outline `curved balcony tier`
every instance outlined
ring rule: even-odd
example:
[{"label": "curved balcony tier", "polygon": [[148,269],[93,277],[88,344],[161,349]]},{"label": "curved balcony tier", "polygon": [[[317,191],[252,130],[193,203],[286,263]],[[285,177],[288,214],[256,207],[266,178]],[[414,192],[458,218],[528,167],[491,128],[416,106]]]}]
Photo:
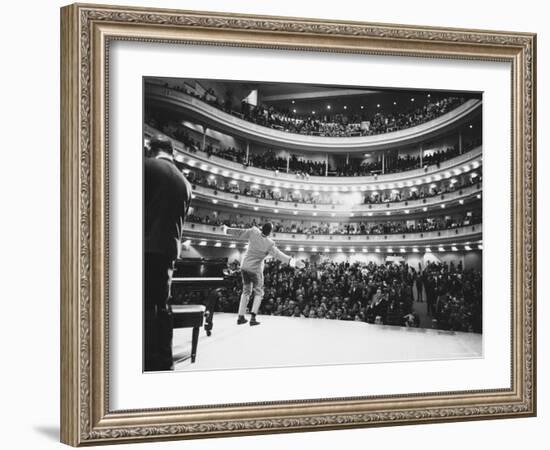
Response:
[{"label": "curved balcony tier", "polygon": [[[477,247],[481,242],[483,224],[476,224],[461,227],[429,232],[394,234],[372,234],[368,235],[358,234],[345,235],[337,234],[324,235],[320,234],[309,234],[273,233],[272,237],[279,246],[290,246],[297,250],[297,246],[303,247],[305,251],[322,251],[326,248],[333,249],[348,249],[352,248],[362,250],[362,247],[372,252],[377,248],[382,249],[395,248],[397,253],[402,246],[411,249],[415,247],[429,248],[438,251],[439,247],[445,247],[448,252],[454,246],[460,246],[468,250],[467,246]],[[186,223],[184,227],[184,235],[186,239],[202,242],[207,246],[228,247],[234,246],[238,243],[245,245],[246,241],[240,241],[234,237],[223,234],[222,227],[202,224]]]},{"label": "curved balcony tier", "polygon": [[[454,158],[441,162],[439,166],[431,165],[424,168],[374,176],[338,177],[311,176],[306,179],[293,174],[273,171],[244,165],[215,156],[208,156],[204,151],[189,152],[181,142],[166,136],[173,144],[176,151],[176,159],[180,162],[202,170],[236,179],[267,186],[324,191],[326,192],[344,187],[358,186],[363,190],[380,190],[398,188],[428,183],[452,177],[482,166],[482,147],[480,146]],[[151,136],[157,134],[163,134],[148,125],[144,125],[145,136]]]},{"label": "curved balcony tier", "polygon": [[436,138],[465,124],[481,114],[482,104],[481,100],[471,99],[454,109],[430,121],[408,128],[397,131],[368,136],[348,137],[324,137],[298,134],[277,130],[250,122],[227,113],[186,93],[148,82],[145,91],[145,98],[148,104],[178,110],[183,110],[207,126],[238,137],[266,145],[308,152],[330,151],[332,153],[341,153],[366,151],[370,152],[408,145],[418,144],[427,140]]},{"label": "curved balcony tier", "polygon": [[321,217],[344,217],[348,219],[351,213],[357,217],[374,215],[399,214],[407,214],[427,207],[431,212],[435,209],[443,209],[451,205],[458,206],[466,202],[475,201],[481,198],[482,184],[478,183],[455,191],[421,199],[396,202],[348,205],[342,204],[323,204],[299,203],[258,198],[221,191],[197,185],[193,189],[194,198],[193,205],[208,205],[211,209],[214,203],[216,208],[230,208],[239,212],[253,212],[257,214],[271,214],[286,215],[295,218],[296,212],[302,220],[305,215],[309,218],[315,215]]}]

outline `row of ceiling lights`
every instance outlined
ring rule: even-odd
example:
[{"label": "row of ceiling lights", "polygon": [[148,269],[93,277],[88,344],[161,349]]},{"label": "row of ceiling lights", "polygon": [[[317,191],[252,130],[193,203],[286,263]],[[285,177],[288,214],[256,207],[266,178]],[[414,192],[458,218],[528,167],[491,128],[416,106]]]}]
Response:
[{"label": "row of ceiling lights", "polygon": [[[373,252],[376,253],[407,253],[407,247],[409,252],[418,253],[422,250],[427,253],[435,252],[460,251],[460,246],[463,251],[483,250],[483,246],[480,240],[478,243],[454,244],[447,246],[427,246],[401,247],[394,249],[392,247],[384,248],[377,247],[373,248],[364,247],[358,248],[353,247],[345,248],[316,247],[292,246],[288,245],[284,247],[284,251],[313,252],[321,252],[328,253],[332,252],[341,253],[345,252],[352,253],[360,252],[365,253]],[[212,242],[205,240],[196,241],[196,245],[192,240],[187,239],[184,243],[185,246],[197,245],[202,247],[210,245],[219,248],[224,247],[221,241]],[[230,242],[226,247],[233,248],[241,247],[245,250],[249,244],[239,245],[234,242]]]},{"label": "row of ceiling lights", "polygon": [[[359,213],[354,213],[352,212],[348,214],[351,217],[360,217],[362,214],[371,217],[373,214],[373,212]],[[277,208],[265,207],[261,209],[268,211],[271,211],[276,214],[277,214],[281,211]],[[445,209],[447,205],[445,203],[434,207],[431,209]],[[232,208],[238,208],[239,206],[243,206],[247,203],[240,204],[236,203],[232,203]],[[218,204],[220,200],[216,199],[212,199],[212,204]],[[463,205],[465,200],[459,199],[457,204]],[[427,212],[429,208],[426,206],[422,208],[422,212]],[[385,211],[385,215],[388,216],[392,215],[391,211]],[[260,208],[257,206],[253,206],[254,211],[259,211]],[[405,215],[410,213],[410,209],[405,209],[404,211]],[[299,211],[297,210],[293,210],[293,215],[298,215]],[[317,216],[319,212],[312,212],[312,216]],[[337,214],[333,212],[329,214],[334,218]],[[481,199],[481,194],[477,194],[476,197],[477,199]],[[196,198],[196,194],[192,194],[192,199]],[[305,211],[300,211],[301,214],[305,214]],[[295,206],[296,209],[300,206]],[[341,213],[337,215],[343,215]]]},{"label": "row of ceiling lights", "polygon": [[[326,109],[330,111],[333,107],[329,104],[326,104]],[[411,97],[409,102],[414,103],[415,102],[415,98]],[[380,108],[381,107],[381,103],[377,103],[375,107]],[[393,101],[393,106],[395,106],[399,103],[397,101]],[[365,105],[359,105],[362,110],[365,108]],[[347,105],[344,105],[342,109],[347,110]],[[295,100],[292,100],[291,104],[295,106]],[[317,113],[315,112],[317,111],[313,110],[311,112],[313,115]],[[293,112],[293,113],[297,113],[297,111],[294,107]],[[427,96],[429,99],[431,96],[429,93]]]},{"label": "row of ceiling lights", "polygon": [[[252,177],[248,175],[242,175],[235,172],[231,172],[226,169],[221,170],[216,167],[203,164],[197,167],[203,171],[208,171],[214,174],[219,174],[224,177],[232,178],[236,183],[240,180],[277,188],[281,187],[289,189],[299,189],[311,191],[340,191],[344,192],[351,191],[364,191],[369,190],[373,191],[409,187],[416,185],[420,185],[439,181],[466,173],[481,166],[481,161],[474,161],[473,163],[464,165],[462,168],[455,168],[444,173],[416,179],[413,183],[413,181],[391,183],[367,186],[363,185],[338,186],[318,185],[308,185],[286,182],[272,181],[268,179],[261,179],[257,177]],[[192,167],[198,164],[194,159],[188,158],[187,164]]]},{"label": "row of ceiling lights", "polygon": [[[377,195],[379,193],[377,191],[378,185],[374,185],[369,187],[365,186],[349,186],[351,187],[343,186],[332,186],[332,191],[335,192],[339,190],[343,192],[354,191],[363,191],[370,190],[373,195]],[[391,189],[393,194],[400,192],[394,188],[385,188],[383,184],[381,190],[387,190]],[[470,174],[472,179],[478,177],[478,172],[474,172]],[[259,184],[252,184],[250,187],[253,189],[258,189],[260,188]],[[413,185],[410,189],[411,192],[415,192],[419,189]],[[455,178],[451,178],[450,183],[454,184],[459,181]],[[216,176],[212,174],[209,177],[210,180],[215,181],[216,180]],[[282,187],[289,189],[291,184],[287,183]],[[434,182],[428,187],[433,188],[438,187]],[[279,192],[281,188],[276,187],[272,189],[275,192]],[[236,180],[232,180],[229,184],[236,184],[239,182]],[[300,189],[295,189],[294,192],[296,194],[301,193]],[[320,190],[317,190],[312,193],[315,194],[320,194]],[[398,183],[398,188],[403,188],[402,183]],[[328,191],[325,185],[323,188],[324,191]],[[450,173],[448,177],[452,176]]]}]

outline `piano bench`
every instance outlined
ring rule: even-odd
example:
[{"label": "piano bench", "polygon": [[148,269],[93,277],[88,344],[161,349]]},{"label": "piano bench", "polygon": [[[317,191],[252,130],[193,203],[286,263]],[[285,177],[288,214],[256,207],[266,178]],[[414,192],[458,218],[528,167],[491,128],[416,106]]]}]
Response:
[{"label": "piano bench", "polygon": [[191,327],[193,328],[192,335],[192,340],[191,363],[195,362],[198,343],[199,331],[203,324],[206,307],[203,305],[171,305],[173,318],[174,328],[186,328]]}]

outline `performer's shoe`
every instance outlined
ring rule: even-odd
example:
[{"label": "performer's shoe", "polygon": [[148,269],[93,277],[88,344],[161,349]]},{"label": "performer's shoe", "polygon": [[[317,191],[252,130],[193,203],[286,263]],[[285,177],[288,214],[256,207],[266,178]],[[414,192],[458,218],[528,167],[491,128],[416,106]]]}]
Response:
[{"label": "performer's shoe", "polygon": [[248,322],[248,320],[243,316],[239,316],[237,322],[238,325],[244,324]]},{"label": "performer's shoe", "polygon": [[252,316],[251,320],[250,321],[250,326],[260,325],[261,322],[257,321],[255,317],[256,316]]}]

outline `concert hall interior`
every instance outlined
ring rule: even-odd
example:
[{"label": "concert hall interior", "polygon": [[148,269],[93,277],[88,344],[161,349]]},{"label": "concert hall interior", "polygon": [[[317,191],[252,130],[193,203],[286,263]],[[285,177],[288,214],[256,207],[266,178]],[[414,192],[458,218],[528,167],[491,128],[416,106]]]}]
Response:
[{"label": "concert hall interior", "polygon": [[[208,334],[199,333],[195,369],[401,360],[404,341],[424,352],[409,354],[412,359],[469,357],[482,355],[482,191],[483,169],[482,146],[482,93],[466,92],[199,79],[146,77],[144,81],[144,158],[150,157],[149,140],[158,135],[172,142],[175,164],[192,186],[191,203],[185,219],[180,260],[172,281],[172,305],[206,305],[205,318]],[[228,232],[227,228],[244,230],[272,223],[271,238],[281,252],[304,265],[294,267],[268,255],[263,272],[264,294],[257,314],[262,326],[235,325],[243,284],[238,271],[250,241]],[[276,333],[291,333],[284,339],[299,339],[303,329],[311,358],[299,363],[300,350],[291,345],[261,362],[235,360],[231,355],[251,333],[277,343]],[[174,325],[174,356],[177,370],[191,367],[191,333]],[[362,346],[354,352],[352,343],[363,337],[381,341],[373,355]],[[329,352],[340,356],[332,361],[318,355],[325,355],[331,338],[340,344]],[[212,352],[221,354],[233,363],[215,362]],[[251,312],[253,296],[246,312]]]}]

